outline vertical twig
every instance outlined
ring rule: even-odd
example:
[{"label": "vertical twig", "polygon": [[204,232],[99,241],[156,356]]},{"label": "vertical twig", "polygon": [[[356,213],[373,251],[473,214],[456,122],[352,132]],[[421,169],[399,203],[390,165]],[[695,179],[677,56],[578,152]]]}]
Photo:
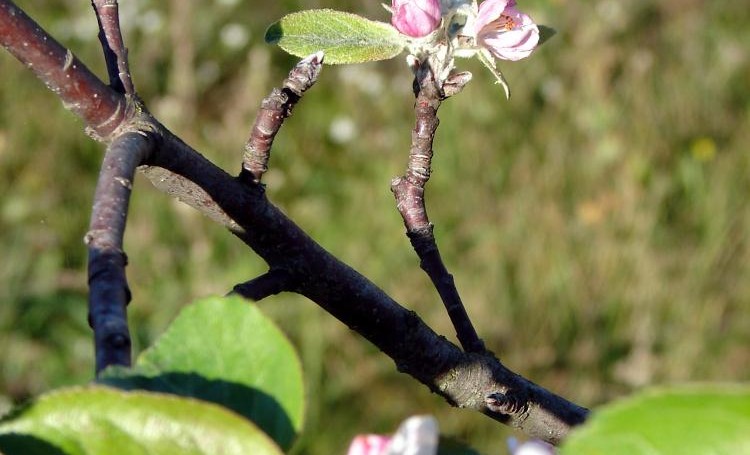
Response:
[{"label": "vertical twig", "polygon": [[290,116],[293,108],[299,101],[304,93],[316,82],[322,68],[324,56],[321,51],[302,59],[290,72],[287,78],[283,81],[281,89],[274,88],[269,96],[262,101],[261,108],[257,115],[248,140],[245,146],[242,169],[240,177],[243,181],[249,181],[259,185],[263,175],[267,171],[271,148],[274,139],[286,118]]},{"label": "vertical twig", "polygon": [[[429,64],[425,62],[416,66],[415,73],[415,90],[417,95],[415,104],[416,124],[412,134],[412,141],[406,174],[391,181],[391,189],[397,201],[397,207],[404,221],[409,239],[420,260],[420,267],[426,272],[441,297],[462,346],[467,352],[482,352],[485,348],[473,326],[457,291],[453,278],[446,268],[439,252],[433,231],[433,227],[428,218],[424,202],[424,188],[430,176],[433,151],[432,146],[439,122],[437,112],[446,93],[442,91]],[[461,88],[470,78],[463,73],[459,73]],[[453,85],[449,85],[452,93],[456,93],[455,80]]]},{"label": "vertical twig", "polygon": [[131,344],[126,315],[126,307],[131,297],[125,274],[127,258],[123,248],[123,239],[129,202],[135,170],[149,155],[153,143],[145,136],[138,133],[125,133],[114,140],[106,151],[96,189],[89,230],[84,239],[89,251],[88,269],[89,281],[89,324],[94,331],[97,374],[109,365],[131,365],[130,348]]},{"label": "vertical twig", "polygon": [[95,11],[99,27],[99,32],[98,36],[102,46],[111,87],[118,92],[131,95],[136,94],[132,81],[128,65],[127,50],[124,45],[119,18],[119,9],[117,0],[92,0],[92,5]]},{"label": "vertical twig", "polygon": [[[128,259],[123,249],[123,238],[135,170],[150,154],[152,143],[146,135],[132,132],[115,136],[105,153],[94,197],[90,228],[84,239],[89,251],[89,323],[94,331],[97,374],[110,365],[131,365],[131,341],[127,324],[126,307],[132,297],[124,274]],[[95,12],[99,28],[98,36],[102,46],[111,88],[119,93],[125,94],[129,108],[139,106],[129,68],[126,48],[122,37],[117,0],[92,0],[91,4]],[[140,108],[130,113],[139,112]]]}]

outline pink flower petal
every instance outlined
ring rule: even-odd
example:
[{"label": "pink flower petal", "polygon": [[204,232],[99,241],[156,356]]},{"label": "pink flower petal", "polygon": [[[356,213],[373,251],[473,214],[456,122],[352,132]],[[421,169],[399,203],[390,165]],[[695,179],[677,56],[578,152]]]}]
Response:
[{"label": "pink flower petal", "polygon": [[393,15],[391,21],[394,26],[402,33],[412,37],[422,37],[427,35],[433,31],[439,26],[441,19],[440,5],[439,0],[392,0],[392,7]]},{"label": "pink flower petal", "polygon": [[515,61],[527,57],[537,45],[539,40],[539,31],[537,26],[529,16],[518,11],[514,6],[513,0],[494,21],[486,24],[480,30],[477,37],[479,44],[489,50],[496,58]]},{"label": "pink flower petal", "polygon": [[351,443],[347,453],[347,455],[380,455],[384,453],[391,439],[390,437],[372,434],[366,435],[359,435],[355,437]]},{"label": "pink flower petal", "polygon": [[500,59],[515,61],[528,57],[537,45],[539,40],[539,35],[537,30],[533,29],[525,30],[511,31],[492,36],[483,37],[482,43],[494,56]]},{"label": "pink flower petal", "polygon": [[481,31],[486,25],[496,20],[501,16],[508,5],[508,0],[485,0],[479,5],[478,14],[475,24],[476,31]]}]

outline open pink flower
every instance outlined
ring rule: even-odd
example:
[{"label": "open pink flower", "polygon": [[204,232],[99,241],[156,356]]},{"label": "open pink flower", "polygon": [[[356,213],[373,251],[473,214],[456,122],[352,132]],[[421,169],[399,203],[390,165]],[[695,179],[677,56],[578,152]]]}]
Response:
[{"label": "open pink flower", "polygon": [[474,27],[477,44],[485,48],[497,58],[499,59],[516,61],[527,57],[537,45],[539,40],[539,31],[537,26],[528,15],[522,13],[517,10],[515,0],[485,0],[479,6],[478,13]]},{"label": "open pink flower", "polygon": [[440,0],[392,0],[392,24],[403,34],[413,37],[423,37],[429,34],[437,28],[441,21]]}]

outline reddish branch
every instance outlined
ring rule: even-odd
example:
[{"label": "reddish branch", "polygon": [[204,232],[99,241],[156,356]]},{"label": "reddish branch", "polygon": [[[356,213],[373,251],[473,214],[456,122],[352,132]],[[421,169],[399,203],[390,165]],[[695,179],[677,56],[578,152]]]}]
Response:
[{"label": "reddish branch", "polygon": [[290,116],[294,107],[304,94],[315,82],[322,68],[324,56],[321,51],[300,61],[290,72],[287,78],[283,81],[281,89],[274,88],[271,94],[263,100],[245,147],[241,177],[246,179],[249,172],[251,182],[259,184],[263,175],[267,171],[272,144],[285,119]]},{"label": "reddish branch", "polygon": [[[428,218],[424,201],[424,188],[430,176],[434,137],[439,123],[437,112],[444,96],[428,63],[416,64],[415,75],[416,100],[415,104],[416,124],[412,132],[412,145],[410,150],[406,174],[391,181],[391,189],[397,201],[397,207],[404,221],[410,241],[420,260],[420,266],[430,278],[438,292],[456,331],[458,340],[467,352],[480,352],[484,350],[484,345],[476,332],[457,291],[453,277],[448,271],[442,259],[434,236],[433,227]],[[460,90],[471,78],[464,73],[459,73],[458,77],[451,78],[449,86],[452,94]]]},{"label": "reddish branch", "polygon": [[126,117],[125,99],[99,79],[69,51],[58,43],[11,1],[7,0],[0,0],[0,44],[31,70],[51,90],[60,98],[66,108],[82,119],[86,126],[87,133],[99,139],[108,138],[116,128],[121,127]]},{"label": "reddish branch", "polygon": [[[127,208],[128,181],[132,181],[132,168],[145,157],[143,171],[156,187],[189,204],[229,229],[267,262],[271,272],[246,284],[257,297],[285,290],[305,295],[374,344],[393,360],[399,370],[412,376],[456,406],[476,410],[538,438],[557,443],[576,425],[586,418],[587,410],[538,386],[507,369],[489,352],[464,352],[428,327],[415,313],[402,307],[367,279],[323,249],[267,199],[261,185],[230,176],[187,145],[152,118],[135,100],[107,87],[8,0],[0,0],[0,38],[2,45],[33,70],[42,81],[63,100],[64,105],[85,121],[89,133],[110,145],[105,162],[116,161],[110,170],[104,165],[99,185],[113,188],[97,193],[95,212],[111,218],[101,230],[93,224],[88,246],[102,245],[105,257],[102,275],[93,267],[92,282],[107,281],[112,290],[112,306],[118,305],[116,314],[103,313],[105,322],[100,322],[92,315],[94,326],[115,321],[120,334],[113,337],[112,344],[126,346],[123,305],[128,299],[121,240]],[[97,360],[97,369],[110,362],[125,362],[119,357],[113,360]],[[121,199],[108,203],[100,194]]]},{"label": "reddish branch", "polygon": [[135,93],[128,65],[127,50],[124,45],[120,28],[118,0],[92,0],[92,5],[95,11],[99,27],[99,39],[102,45],[111,87],[120,93],[133,94]]}]

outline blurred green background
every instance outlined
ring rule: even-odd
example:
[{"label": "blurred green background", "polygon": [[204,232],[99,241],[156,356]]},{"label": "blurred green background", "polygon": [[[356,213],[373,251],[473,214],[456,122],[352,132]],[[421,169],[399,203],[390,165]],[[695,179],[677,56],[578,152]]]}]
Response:
[{"label": "blurred green background", "polygon": [[[514,93],[509,102],[477,61],[459,62],[476,77],[462,94],[443,104],[427,204],[441,248],[481,336],[510,368],[583,405],[594,406],[649,384],[691,381],[741,381],[750,379],[750,67],[750,8],[738,1],[650,0],[617,1],[523,0],[518,7],[539,22],[557,28],[558,34],[526,60],[501,65]],[[57,386],[90,381],[93,370],[92,338],[86,322],[85,234],[103,146],[84,136],[81,125],[46,88],[4,50],[0,64],[0,409]],[[390,178],[403,173],[413,120],[410,74],[401,56],[393,61],[325,68],[318,84],[308,93],[277,138],[267,181],[270,198],[329,250],[367,276],[449,338],[454,338],[447,316],[411,250],[389,189]],[[296,60],[263,43],[264,28],[282,15],[302,9],[330,7],[388,21],[378,1],[310,0],[273,2],[140,0],[120,4],[134,80],[146,104],[167,126],[229,172],[238,172],[242,148],[260,100],[282,80]],[[478,414],[453,409],[410,378],[396,373],[394,363],[310,302],[293,295],[279,295],[259,303],[293,339],[303,358],[309,401],[307,428],[295,453],[342,454],[354,433],[392,431],[408,414],[436,414],[444,433],[459,437],[487,453],[502,453],[507,430]],[[128,274],[134,297],[129,311],[136,352],[152,343],[182,306],[197,297],[222,293],[264,271],[264,263],[221,228],[137,178],[125,243],[130,259]],[[89,1],[29,0],[17,3],[101,76],[104,71]]]}]

